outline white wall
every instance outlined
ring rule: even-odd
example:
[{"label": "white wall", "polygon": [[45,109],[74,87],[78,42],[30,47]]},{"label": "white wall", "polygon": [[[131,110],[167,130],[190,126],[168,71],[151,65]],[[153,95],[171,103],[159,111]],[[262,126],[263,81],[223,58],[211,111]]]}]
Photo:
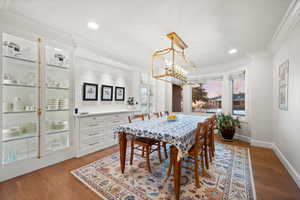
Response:
[{"label": "white wall", "polygon": [[[242,129],[237,131],[237,135],[239,138],[249,142],[251,141],[251,144],[259,146],[268,145],[272,142],[273,139],[272,128],[272,57],[267,52],[263,51],[248,56],[234,62],[221,65],[205,67],[192,77],[193,80],[210,77],[217,77],[222,76],[223,80],[222,109],[224,113],[231,113],[231,88],[229,78],[229,74],[242,70],[246,70],[246,109],[247,115],[242,121]],[[192,97],[192,92],[190,87],[185,88],[183,93],[184,97],[184,112],[191,113],[192,109],[191,107]]]},{"label": "white wall", "polygon": [[265,145],[261,143],[264,142],[270,143],[273,139],[272,128],[272,104],[273,100],[272,93],[272,57],[268,53],[264,52],[260,52],[252,55],[252,61],[247,71],[248,75],[248,90],[249,96],[248,100],[249,102],[248,117],[249,125],[251,128],[251,137],[253,145]]},{"label": "white wall", "polygon": [[183,113],[187,114],[192,113],[192,86],[190,85],[187,85],[183,86],[183,90],[182,92],[183,98]]},{"label": "white wall", "polygon": [[[273,112],[274,122],[273,124],[274,140],[277,150],[282,157],[285,161],[284,163],[289,170],[294,179],[298,184],[300,188],[300,157],[299,153],[300,139],[300,122],[299,118],[300,112],[300,43],[300,24],[298,23],[295,27],[294,31],[289,34],[286,41],[278,48],[274,56],[273,65],[274,82],[273,99],[274,100],[273,107]],[[289,86],[288,107],[288,111],[283,111],[278,108],[278,69],[281,64],[289,59]]]},{"label": "white wall", "polygon": [[[98,55],[81,49],[76,49],[75,56],[75,60],[74,64],[75,70],[74,77],[75,75],[75,107],[79,108],[79,112],[100,112],[116,110],[126,110],[127,108],[126,100],[129,96],[133,96],[133,87],[135,90],[134,94],[138,95],[136,91],[139,91],[138,86],[140,85],[135,83],[139,77],[139,73],[124,69],[107,62]],[[125,101],[115,101],[114,98],[115,87],[113,93],[113,101],[101,101],[101,84],[114,86],[125,87]],[[98,101],[82,101],[82,87],[84,82],[90,83],[94,83],[99,85],[98,90]]]}]

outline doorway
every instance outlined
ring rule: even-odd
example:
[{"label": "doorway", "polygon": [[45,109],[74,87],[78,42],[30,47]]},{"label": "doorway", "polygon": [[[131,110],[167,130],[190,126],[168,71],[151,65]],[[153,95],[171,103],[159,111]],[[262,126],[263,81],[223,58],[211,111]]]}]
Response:
[{"label": "doorway", "polygon": [[172,84],[172,112],[182,112],[182,87],[174,84]]}]

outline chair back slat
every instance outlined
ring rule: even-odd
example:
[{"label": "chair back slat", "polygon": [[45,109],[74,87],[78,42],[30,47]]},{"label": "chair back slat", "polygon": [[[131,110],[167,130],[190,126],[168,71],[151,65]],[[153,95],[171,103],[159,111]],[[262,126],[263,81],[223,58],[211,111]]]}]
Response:
[{"label": "chair back slat", "polygon": [[128,116],[128,119],[129,123],[133,123],[131,122],[136,119],[140,119],[144,121],[144,115],[142,114],[136,114],[138,115]]},{"label": "chair back slat", "polygon": [[208,133],[209,137],[213,137],[214,130],[216,129],[216,115],[214,115],[206,120],[209,122]]},{"label": "chair back slat", "polygon": [[164,111],[164,116],[169,116],[169,111]]},{"label": "chair back slat", "polygon": [[201,147],[201,145],[206,144],[207,140],[207,133],[209,124],[208,121],[204,121],[206,122],[198,123],[197,128],[195,132],[195,149],[199,151],[200,151]]},{"label": "chair back slat", "polygon": [[159,112],[155,112],[151,114],[155,115],[154,116],[158,118],[161,117],[161,113]]}]

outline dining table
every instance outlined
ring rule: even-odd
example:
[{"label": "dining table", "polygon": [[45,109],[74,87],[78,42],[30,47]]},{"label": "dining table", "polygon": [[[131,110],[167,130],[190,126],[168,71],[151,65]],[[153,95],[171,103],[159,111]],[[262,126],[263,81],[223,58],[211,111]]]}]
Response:
[{"label": "dining table", "polygon": [[198,123],[204,122],[204,121],[211,116],[197,115],[192,115],[178,114],[176,120],[169,120],[165,117],[156,118],[149,120],[141,120],[119,125],[113,128],[114,134],[118,136],[119,142],[120,164],[121,172],[124,173],[126,164],[126,160],[127,140],[133,137],[142,137],[155,139],[164,142],[168,143],[170,146],[170,160],[174,168],[173,176],[174,188],[176,200],[180,200],[180,190],[181,168],[181,161],[183,157],[187,156],[190,148],[194,145],[195,141],[195,131],[197,127]]}]

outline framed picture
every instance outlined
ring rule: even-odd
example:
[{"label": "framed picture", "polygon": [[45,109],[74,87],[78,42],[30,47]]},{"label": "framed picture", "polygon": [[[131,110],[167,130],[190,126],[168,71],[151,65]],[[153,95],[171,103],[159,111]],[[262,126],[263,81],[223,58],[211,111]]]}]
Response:
[{"label": "framed picture", "polygon": [[101,88],[101,100],[104,101],[112,101],[113,99],[113,86],[106,85],[102,85]]},{"label": "framed picture", "polygon": [[278,83],[279,89],[279,109],[287,111],[288,109],[288,96],[289,78],[289,61],[287,61],[285,62],[279,66],[279,85]]},{"label": "framed picture", "polygon": [[83,83],[83,100],[86,101],[97,101],[98,99],[98,84],[87,83]]},{"label": "framed picture", "polygon": [[125,99],[125,88],[123,87],[115,87],[115,101],[124,101]]}]

